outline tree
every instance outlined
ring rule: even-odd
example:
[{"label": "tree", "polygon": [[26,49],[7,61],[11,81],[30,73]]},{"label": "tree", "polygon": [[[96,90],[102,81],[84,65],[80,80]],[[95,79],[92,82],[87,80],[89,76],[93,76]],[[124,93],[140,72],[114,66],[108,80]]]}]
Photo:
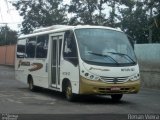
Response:
[{"label": "tree", "polygon": [[149,17],[149,27],[150,33],[149,42],[153,42],[155,43],[159,42],[160,44],[160,1],[158,0],[145,0],[145,1],[147,5],[146,9],[150,12]]},{"label": "tree", "polygon": [[95,16],[95,23],[98,25],[107,25],[108,23],[108,22],[106,18],[106,14],[101,11],[104,11],[105,10],[104,5],[105,5],[107,0],[99,0],[97,6],[97,10],[98,12]]},{"label": "tree", "polygon": [[[14,5],[18,11],[19,10],[21,16],[23,16],[24,20],[22,23],[23,28],[22,29],[22,33],[28,33],[32,32],[34,28],[40,27],[51,26],[49,25],[64,24],[75,25],[80,24],[97,25],[101,25],[113,27],[120,27],[127,34],[136,40],[137,40],[137,43],[148,43],[149,41],[156,42],[160,42],[160,1],[158,0],[71,0],[71,1],[70,5],[64,5],[62,4],[63,0],[36,0],[30,1],[32,0],[26,1],[22,0],[14,4]],[[105,13],[107,9],[110,9],[109,17],[108,18],[106,17],[107,13]],[[71,14],[70,18],[65,14]]]},{"label": "tree", "polygon": [[109,6],[110,6],[112,10],[110,11],[110,15],[108,19],[108,25],[111,27],[116,27],[116,19],[118,15],[117,16],[116,9],[116,5],[119,6],[120,0],[108,0],[106,1],[108,5]]},{"label": "tree", "polygon": [[95,16],[94,13],[97,8],[97,0],[72,0],[71,3],[71,5],[69,7],[68,12],[71,13],[75,14],[75,16],[71,18],[71,19],[69,24],[88,24],[92,25],[95,24],[94,19]]},{"label": "tree", "polygon": [[0,45],[7,45],[12,44],[16,44],[17,40],[17,32],[12,30],[7,26],[3,27],[0,27]]},{"label": "tree", "polygon": [[121,4],[127,5],[125,6],[127,7],[119,10],[121,14],[119,18],[120,18],[119,28],[120,26],[122,30],[126,32],[126,34],[127,34],[136,40],[137,43],[147,43],[148,41],[149,32],[148,29],[148,21],[146,11],[143,6],[144,6],[144,3],[139,1],[135,2],[137,1],[128,0],[124,0]]},{"label": "tree", "polygon": [[[149,41],[156,42],[159,40],[159,29],[155,27],[158,22],[158,15],[155,15],[158,13],[159,5],[159,0],[145,0],[141,1],[135,0],[123,0],[119,1],[119,4],[123,5],[123,7],[119,7],[119,12],[118,16],[115,16],[119,19],[119,23],[115,23],[115,27],[118,26],[127,34],[132,37],[138,42],[136,43],[148,43]],[[112,15],[109,16],[112,18]],[[150,40],[151,39],[153,40]]]},{"label": "tree", "polygon": [[17,3],[13,3],[17,10],[19,10],[21,16],[23,16],[24,21],[22,23],[22,27],[23,27],[21,31],[26,34],[32,32],[34,28],[49,26],[59,24],[64,24],[68,23],[65,11],[66,13],[66,6],[64,6],[60,3],[62,3],[62,0],[32,0],[34,1],[28,0],[30,1],[18,1]]}]

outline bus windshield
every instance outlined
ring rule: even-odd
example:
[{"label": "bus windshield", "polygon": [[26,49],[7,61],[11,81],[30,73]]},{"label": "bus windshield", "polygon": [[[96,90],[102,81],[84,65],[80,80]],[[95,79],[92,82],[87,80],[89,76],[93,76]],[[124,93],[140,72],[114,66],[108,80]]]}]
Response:
[{"label": "bus windshield", "polygon": [[136,64],[136,58],[132,47],[126,35],[122,32],[117,31],[113,30],[97,28],[84,28],[82,29],[76,29],[75,32],[76,37],[79,45],[80,55],[83,61],[87,62],[91,64],[106,65],[127,65]]}]

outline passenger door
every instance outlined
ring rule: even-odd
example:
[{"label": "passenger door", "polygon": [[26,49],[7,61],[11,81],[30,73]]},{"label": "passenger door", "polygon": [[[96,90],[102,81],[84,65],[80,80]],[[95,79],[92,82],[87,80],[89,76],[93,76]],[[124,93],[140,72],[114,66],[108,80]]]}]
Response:
[{"label": "passenger door", "polygon": [[56,35],[50,36],[51,38],[51,87],[58,88],[60,88],[60,67],[61,51],[62,41],[63,35]]}]

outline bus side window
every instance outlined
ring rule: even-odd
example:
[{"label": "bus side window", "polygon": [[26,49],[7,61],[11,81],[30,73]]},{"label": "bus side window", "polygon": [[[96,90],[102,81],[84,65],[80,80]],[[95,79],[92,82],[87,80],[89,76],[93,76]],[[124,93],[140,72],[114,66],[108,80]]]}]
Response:
[{"label": "bus side window", "polygon": [[64,59],[68,60],[69,61],[75,65],[75,67],[78,63],[77,51],[77,47],[74,35],[72,31],[67,31],[65,34],[64,39],[63,54]]},{"label": "bus side window", "polygon": [[30,37],[32,38],[28,38],[26,45],[26,52],[27,56],[25,57],[30,58],[34,58],[35,56],[36,40],[36,37]]},{"label": "bus side window", "polygon": [[75,39],[73,32],[67,31],[65,34],[64,49],[64,50],[63,54],[64,58],[73,57],[77,57],[77,49]]},{"label": "bus side window", "polygon": [[48,45],[48,39],[49,39],[48,35],[40,35],[42,36],[38,36],[37,40],[36,49],[36,58],[46,58],[47,57]]},{"label": "bus side window", "polygon": [[25,49],[26,45],[25,47],[26,43],[26,39],[22,39],[24,40],[19,40],[17,44],[17,58],[22,58],[26,57],[25,51],[26,47]]}]

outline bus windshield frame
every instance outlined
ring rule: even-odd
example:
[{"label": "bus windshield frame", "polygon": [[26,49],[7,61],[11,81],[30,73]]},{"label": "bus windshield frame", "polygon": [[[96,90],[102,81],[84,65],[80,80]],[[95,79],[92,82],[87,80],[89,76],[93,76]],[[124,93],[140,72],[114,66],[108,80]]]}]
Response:
[{"label": "bus windshield frame", "polygon": [[101,28],[80,28],[74,30],[76,38],[78,43],[80,55],[81,59],[85,62],[89,64],[95,65],[106,66],[127,66],[136,65],[137,63],[137,59],[134,52],[133,48],[129,40],[125,34],[123,32],[119,31]]}]

